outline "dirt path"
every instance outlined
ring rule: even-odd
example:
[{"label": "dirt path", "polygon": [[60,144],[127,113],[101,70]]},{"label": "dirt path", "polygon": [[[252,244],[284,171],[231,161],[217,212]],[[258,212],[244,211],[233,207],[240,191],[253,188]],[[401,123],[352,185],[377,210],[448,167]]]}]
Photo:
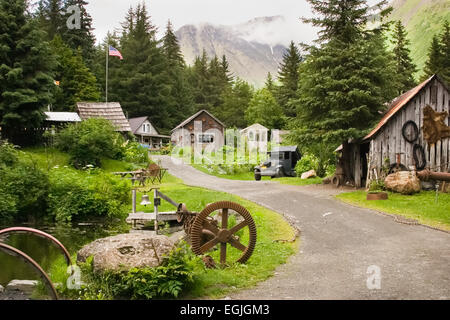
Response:
[{"label": "dirt path", "polygon": [[[232,193],[265,206],[292,218],[301,230],[301,249],[288,263],[277,270],[275,276],[251,289],[243,291],[231,296],[232,299],[450,299],[450,234],[417,225],[408,225],[397,223],[391,218],[366,209],[355,208],[335,200],[332,194],[339,192],[317,186],[299,187],[279,184],[275,182],[237,181],[222,179],[205,174],[183,164],[174,164],[169,157],[158,157],[170,173],[184,180],[186,184]],[[369,289],[367,284],[369,276],[367,269],[375,265],[381,272],[379,289]],[[368,283],[378,288],[376,280]]]}]

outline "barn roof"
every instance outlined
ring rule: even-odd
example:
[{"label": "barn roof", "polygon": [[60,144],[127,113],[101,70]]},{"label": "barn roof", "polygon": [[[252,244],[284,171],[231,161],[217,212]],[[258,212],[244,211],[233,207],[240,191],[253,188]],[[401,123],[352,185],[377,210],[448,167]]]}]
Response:
[{"label": "barn roof", "polygon": [[78,114],[74,112],[44,112],[46,116],[46,121],[55,122],[80,122],[82,121]]},{"label": "barn roof", "polygon": [[387,111],[381,120],[377,125],[363,140],[367,140],[375,136],[378,131],[398,112],[405,106],[427,85],[436,78],[439,79],[438,75],[434,75],[429,78],[417,86],[398,97],[393,100],[390,105]]},{"label": "barn roof", "polygon": [[92,118],[103,118],[109,120],[117,127],[117,131],[124,132],[130,132],[131,128],[129,122],[126,118],[123,111],[121,106],[119,102],[101,103],[94,103],[79,102],[77,105],[79,116],[80,114],[81,119],[86,120]]},{"label": "barn roof", "polygon": [[196,118],[201,114],[204,112],[206,113],[221,125],[224,127],[225,127],[225,125],[213,115],[209,112],[206,110],[200,110],[200,111],[190,117],[181,123],[176,127],[172,130],[172,132],[175,131],[175,130],[183,127]]}]

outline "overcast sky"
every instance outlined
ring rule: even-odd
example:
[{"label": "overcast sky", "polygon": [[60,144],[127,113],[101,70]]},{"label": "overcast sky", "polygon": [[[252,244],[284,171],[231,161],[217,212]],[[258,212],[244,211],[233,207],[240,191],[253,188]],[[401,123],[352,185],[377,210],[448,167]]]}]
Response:
[{"label": "overcast sky", "polygon": [[[208,22],[216,24],[231,25],[245,22],[256,17],[284,15],[293,29],[298,26],[298,30],[290,30],[288,31],[297,34],[296,40],[301,40],[302,36],[302,32],[310,32],[310,29],[302,29],[302,25],[298,18],[305,16],[310,16],[311,12],[310,7],[306,0],[145,0],[149,12],[153,23],[163,32],[165,28],[166,22],[170,19],[176,29],[186,24],[195,24],[203,22]],[[119,27],[127,11],[131,6],[135,7],[139,3],[143,2],[143,0],[89,0],[88,10],[92,16],[94,21],[95,33],[98,41],[102,41],[107,32]],[[370,3],[378,0],[369,0]]]}]

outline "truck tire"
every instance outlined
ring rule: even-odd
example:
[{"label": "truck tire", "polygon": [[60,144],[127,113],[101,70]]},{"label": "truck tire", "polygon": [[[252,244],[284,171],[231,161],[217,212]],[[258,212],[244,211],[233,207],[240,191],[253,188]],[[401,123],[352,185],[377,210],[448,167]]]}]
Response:
[{"label": "truck tire", "polygon": [[254,176],[256,181],[261,181],[261,174],[259,173],[255,173],[255,175]]}]

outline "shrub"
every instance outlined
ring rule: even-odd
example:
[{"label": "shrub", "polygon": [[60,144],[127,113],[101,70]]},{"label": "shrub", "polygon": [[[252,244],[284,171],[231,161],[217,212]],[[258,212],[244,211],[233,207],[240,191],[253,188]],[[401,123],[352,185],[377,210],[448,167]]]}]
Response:
[{"label": "shrub", "polygon": [[184,289],[194,282],[194,270],[196,266],[201,264],[200,259],[193,254],[186,243],[182,243],[168,255],[164,257],[161,266],[153,268],[134,268],[125,272],[114,272],[110,271],[99,273],[94,273],[92,266],[92,259],[88,259],[86,263],[81,266],[83,272],[84,280],[87,284],[82,291],[82,298],[87,299],[113,299],[117,298],[136,299],[177,298]]},{"label": "shrub", "polygon": [[295,169],[297,176],[301,176],[304,173],[311,170],[317,170],[318,166],[318,159],[312,154],[305,154],[301,159],[301,160],[297,162]]},{"label": "shrub", "polygon": [[46,174],[42,171],[30,160],[26,158],[24,153],[19,151],[10,144],[0,141],[0,218],[5,219],[24,219],[30,216],[38,216],[45,212],[47,205],[47,199],[49,186],[49,182]]},{"label": "shrub", "polygon": [[59,150],[69,153],[71,162],[76,168],[81,168],[87,165],[93,165],[99,167],[101,158],[105,157],[113,159],[120,159],[123,155],[123,148],[122,150],[123,139],[121,135],[117,132],[112,124],[108,120],[102,119],[89,119],[80,123],[71,124],[57,134],[55,138],[55,145]]},{"label": "shrub", "polygon": [[68,168],[52,169],[49,174],[50,180],[49,203],[49,215],[54,217],[58,221],[71,221],[75,219],[99,217],[112,217],[123,216],[126,212],[129,199],[129,187],[127,182],[115,176],[101,172],[100,170],[92,170],[88,172],[83,171],[79,172],[73,169]]},{"label": "shrub", "polygon": [[144,147],[140,144],[136,142],[128,141],[125,145],[124,143],[123,159],[127,162],[138,164],[149,164],[148,149]]}]

